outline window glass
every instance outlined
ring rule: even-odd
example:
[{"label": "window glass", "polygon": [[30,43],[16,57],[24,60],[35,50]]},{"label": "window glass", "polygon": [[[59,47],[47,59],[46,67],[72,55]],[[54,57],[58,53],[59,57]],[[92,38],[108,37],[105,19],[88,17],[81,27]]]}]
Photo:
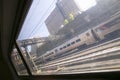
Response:
[{"label": "window glass", "polygon": [[67,46],[70,46],[70,44],[67,44]]},{"label": "window glass", "polygon": [[73,44],[75,44],[75,42],[70,43]]},{"label": "window glass", "polygon": [[[57,74],[68,74],[85,73],[102,72],[115,71],[119,71],[120,63],[120,55],[119,50],[120,52],[119,46],[120,42],[120,0],[33,0],[33,2],[31,6],[27,16],[23,24],[21,31],[17,40],[18,44],[27,63],[29,68],[33,75],[44,75],[48,74],[52,75]],[[19,60],[19,57],[14,58]]]},{"label": "window glass", "polygon": [[62,47],[65,48],[66,48],[66,46]]},{"label": "window glass", "polygon": [[77,39],[76,42],[79,42],[80,40],[81,39]]},{"label": "window glass", "polygon": [[14,48],[11,55],[11,59],[16,70],[18,75],[28,75],[26,68],[24,65],[22,60],[16,48]]}]

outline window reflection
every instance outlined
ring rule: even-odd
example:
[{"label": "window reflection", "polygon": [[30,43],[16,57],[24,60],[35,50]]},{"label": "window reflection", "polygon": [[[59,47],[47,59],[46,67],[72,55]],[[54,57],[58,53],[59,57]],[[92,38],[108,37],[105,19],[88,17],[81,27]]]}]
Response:
[{"label": "window reflection", "polygon": [[19,76],[20,75],[28,75],[27,71],[20,56],[16,48],[14,48],[11,55],[11,59],[16,70]]},{"label": "window reflection", "polygon": [[[32,19],[32,24],[30,20],[27,22],[27,18],[23,26],[23,28],[17,41],[19,42],[20,47],[22,50],[28,64],[31,69],[31,71],[34,75],[49,74],[60,74],[64,73],[68,74],[73,72],[73,74],[78,73],[100,72],[113,71],[119,70],[120,65],[119,60],[119,49],[120,27],[120,1],[116,0],[64,0],[54,0],[53,3],[49,1],[45,2],[43,0],[43,3],[47,5],[48,8],[45,13],[41,18],[42,13],[38,16],[39,15],[33,15],[39,12],[39,10],[42,12],[41,7],[44,8],[44,5],[40,6],[40,2],[38,6],[34,11],[36,11],[30,16],[26,16]],[[48,7],[48,3],[52,3],[49,7]],[[26,22],[29,23],[30,24],[26,24]],[[23,37],[25,36],[30,36],[28,37]],[[40,23],[39,21],[38,19],[40,19]],[[45,35],[49,33],[49,35]],[[35,5],[35,3],[32,4]],[[84,5],[82,4],[85,3]],[[32,11],[34,10],[29,10]]]}]

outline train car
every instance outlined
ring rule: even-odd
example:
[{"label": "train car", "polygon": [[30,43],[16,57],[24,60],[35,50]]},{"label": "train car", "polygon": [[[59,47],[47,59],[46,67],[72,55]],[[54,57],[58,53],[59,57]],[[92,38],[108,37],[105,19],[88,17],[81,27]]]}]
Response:
[{"label": "train car", "polygon": [[78,47],[82,47],[81,48],[88,45],[92,44],[96,42],[96,40],[93,35],[91,29],[75,37],[68,41],[67,41],[61,45],[55,48],[50,51],[46,52],[43,56],[42,54],[43,59],[46,59],[51,60],[47,58],[49,58],[53,59],[55,55],[57,55],[66,54],[64,53],[72,50]]},{"label": "train car", "polygon": [[81,49],[83,45],[87,45],[85,46],[95,43],[97,41],[105,39],[105,37],[107,38],[111,36],[113,39],[113,35],[115,37],[116,35],[117,37],[119,33],[117,32],[120,32],[120,14],[116,14],[112,16],[111,17],[111,18],[105,22],[102,23],[96,27],[92,29],[88,30],[85,32],[75,37],[59,46],[46,53],[45,54],[43,57],[43,59],[48,59],[49,61],[48,57],[49,58],[53,59],[55,55],[62,54],[64,54],[66,52],[74,49],[81,46]]},{"label": "train car", "polygon": [[112,38],[116,36],[119,36],[120,32],[120,13],[118,14],[113,16],[107,21],[101,24],[94,28],[93,29],[95,33],[99,38],[100,40],[104,40],[103,39],[112,37]]}]

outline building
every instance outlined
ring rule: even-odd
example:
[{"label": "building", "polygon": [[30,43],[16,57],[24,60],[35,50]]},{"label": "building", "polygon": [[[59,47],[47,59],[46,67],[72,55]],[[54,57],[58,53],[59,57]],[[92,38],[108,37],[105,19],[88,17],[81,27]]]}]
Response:
[{"label": "building", "polygon": [[79,6],[77,4],[76,0],[58,0],[57,4],[56,2],[56,7],[58,7],[58,8],[61,12],[61,13],[65,19],[68,19],[70,14],[74,14],[72,15],[76,16],[80,13],[78,12],[81,12],[81,10]]},{"label": "building", "polygon": [[48,17],[45,21],[46,27],[47,25],[48,30],[52,36],[53,35],[56,34],[59,30],[60,28],[64,26],[64,22],[66,18],[67,19],[69,20],[70,16],[70,14],[74,15],[74,17],[78,15],[80,11],[79,7],[77,6],[75,0],[58,0],[56,4],[56,7],[55,8]]},{"label": "building", "polygon": [[[52,41],[47,43],[41,47],[39,47],[37,52],[41,55],[45,53],[45,52],[50,50],[62,44],[68,40],[86,31],[87,30],[95,27],[101,23],[107,20],[114,14],[120,11],[120,7],[119,9],[120,5],[119,6],[120,2],[120,1],[114,1],[116,0],[111,1],[107,0],[97,0],[97,5],[89,9],[78,15],[77,16],[74,20],[75,21],[71,21],[70,23],[66,25],[57,32],[56,33],[55,35],[64,35],[64,36],[57,40]],[[50,29],[53,30],[55,29]],[[102,3],[103,2],[105,3]]]},{"label": "building", "polygon": [[116,13],[118,13],[120,10],[120,8],[119,1],[115,0],[110,1],[108,0],[95,0],[97,1],[97,5],[85,11],[78,15],[77,16],[74,21],[72,21],[68,24],[66,25],[58,31],[56,35],[64,35],[66,36],[65,39],[68,39],[66,38],[70,39],[70,38],[82,33],[89,29],[90,29],[97,26],[98,25],[103,22],[107,20],[113,15]]},{"label": "building", "polygon": [[47,26],[48,30],[52,36],[54,34],[59,30],[60,26],[64,23],[64,18],[60,12],[58,8],[59,7],[55,7],[55,8],[52,12],[48,17],[45,22],[46,26]]}]

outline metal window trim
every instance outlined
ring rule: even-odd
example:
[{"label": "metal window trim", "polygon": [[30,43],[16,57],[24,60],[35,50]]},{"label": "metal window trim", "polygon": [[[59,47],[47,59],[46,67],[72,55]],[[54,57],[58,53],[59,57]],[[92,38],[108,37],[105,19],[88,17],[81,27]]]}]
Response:
[{"label": "metal window trim", "polygon": [[18,41],[16,41],[15,46],[17,50],[19,55],[20,55],[21,59],[22,60],[25,67],[28,73],[28,76],[32,76],[32,73],[30,69],[29,65],[26,60],[24,56],[20,47],[18,43]]}]

